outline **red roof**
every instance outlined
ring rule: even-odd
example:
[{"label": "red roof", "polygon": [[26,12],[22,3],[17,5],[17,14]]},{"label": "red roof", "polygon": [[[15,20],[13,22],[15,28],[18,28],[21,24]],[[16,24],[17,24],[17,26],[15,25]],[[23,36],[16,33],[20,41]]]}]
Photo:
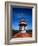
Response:
[{"label": "red roof", "polygon": [[22,38],[27,37],[32,37],[32,34],[26,33],[19,33],[15,34],[16,39],[17,37],[21,38],[22,36]]}]

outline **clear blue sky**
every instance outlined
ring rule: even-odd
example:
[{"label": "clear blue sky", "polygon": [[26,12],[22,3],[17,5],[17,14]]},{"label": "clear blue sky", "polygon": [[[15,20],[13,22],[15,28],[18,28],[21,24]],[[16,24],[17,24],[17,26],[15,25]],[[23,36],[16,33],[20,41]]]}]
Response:
[{"label": "clear blue sky", "polygon": [[32,9],[28,8],[18,8],[14,7],[13,9],[12,7],[11,14],[11,21],[12,25],[11,25],[13,29],[18,30],[19,30],[19,25],[18,27],[20,19],[20,18],[24,18],[27,22],[27,27],[26,25],[27,28],[25,29],[32,29]]}]

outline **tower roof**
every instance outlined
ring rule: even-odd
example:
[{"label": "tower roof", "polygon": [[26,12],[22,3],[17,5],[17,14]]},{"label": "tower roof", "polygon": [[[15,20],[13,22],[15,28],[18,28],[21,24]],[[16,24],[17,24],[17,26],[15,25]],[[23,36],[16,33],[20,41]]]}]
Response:
[{"label": "tower roof", "polygon": [[27,24],[25,20],[23,19],[21,19],[19,23],[19,26],[24,26],[22,25],[26,26]]}]

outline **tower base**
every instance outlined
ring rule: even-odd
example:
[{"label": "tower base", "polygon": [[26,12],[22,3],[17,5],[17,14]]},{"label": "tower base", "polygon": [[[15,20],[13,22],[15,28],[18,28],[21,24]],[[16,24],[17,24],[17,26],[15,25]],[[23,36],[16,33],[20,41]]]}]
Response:
[{"label": "tower base", "polygon": [[19,33],[26,33],[26,30],[23,30]]}]

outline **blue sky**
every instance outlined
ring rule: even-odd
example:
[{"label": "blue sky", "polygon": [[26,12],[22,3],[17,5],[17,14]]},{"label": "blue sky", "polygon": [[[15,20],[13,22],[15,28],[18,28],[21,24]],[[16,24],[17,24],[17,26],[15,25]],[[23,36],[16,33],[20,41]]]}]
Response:
[{"label": "blue sky", "polygon": [[18,8],[14,7],[13,9],[12,7],[11,14],[11,23],[12,29],[19,30],[19,24],[20,18],[24,18],[26,20],[27,24],[26,29],[32,29],[32,9],[30,8]]}]

